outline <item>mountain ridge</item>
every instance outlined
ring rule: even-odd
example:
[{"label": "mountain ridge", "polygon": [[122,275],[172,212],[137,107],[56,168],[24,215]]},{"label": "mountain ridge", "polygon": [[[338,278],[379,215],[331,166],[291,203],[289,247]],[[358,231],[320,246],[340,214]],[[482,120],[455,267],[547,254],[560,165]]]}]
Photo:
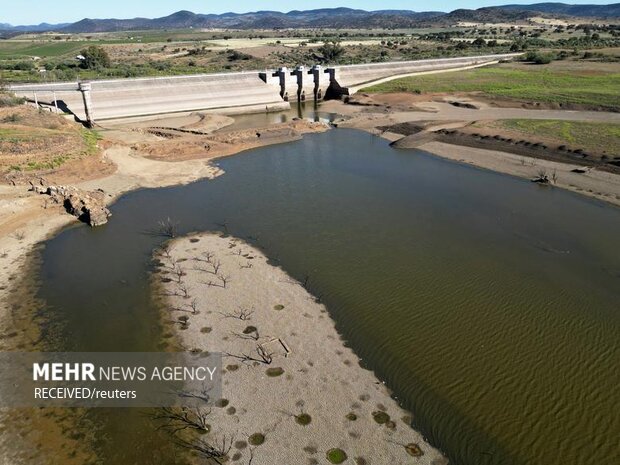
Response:
[{"label": "mountain ridge", "polygon": [[0,30],[15,32],[42,32],[87,33],[125,31],[149,29],[219,28],[242,29],[305,28],[362,28],[385,27],[397,28],[414,27],[427,23],[455,24],[460,21],[491,22],[524,20],[535,14],[582,18],[620,18],[620,3],[606,5],[551,3],[547,2],[527,5],[511,4],[471,9],[458,9],[448,13],[437,11],[418,11],[389,9],[369,11],[347,7],[325,8],[309,10],[292,10],[288,12],[265,10],[243,13],[228,12],[220,14],[199,14],[186,10],[181,10],[166,16],[155,18],[138,17],[126,19],[108,18],[100,19],[88,18],[72,23],[13,26],[6,23],[0,23]]}]

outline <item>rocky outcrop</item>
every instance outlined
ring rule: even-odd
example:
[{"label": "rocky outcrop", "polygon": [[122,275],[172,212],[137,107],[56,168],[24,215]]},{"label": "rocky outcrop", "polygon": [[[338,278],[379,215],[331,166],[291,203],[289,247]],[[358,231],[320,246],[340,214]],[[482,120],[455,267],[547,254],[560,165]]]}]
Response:
[{"label": "rocky outcrop", "polygon": [[40,194],[49,195],[53,202],[64,206],[67,212],[75,216],[80,220],[94,227],[107,223],[111,213],[106,206],[105,199],[105,194],[102,190],[92,191],[85,191],[72,186],[38,186],[33,184],[30,190]]}]

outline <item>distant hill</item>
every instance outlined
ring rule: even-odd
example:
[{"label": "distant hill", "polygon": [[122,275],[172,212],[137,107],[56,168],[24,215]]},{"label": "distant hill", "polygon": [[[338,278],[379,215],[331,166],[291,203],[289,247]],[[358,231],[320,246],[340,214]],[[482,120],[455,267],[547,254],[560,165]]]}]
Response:
[{"label": "distant hill", "polygon": [[560,3],[538,3],[527,5],[513,4],[481,8],[476,10],[458,9],[436,19],[443,24],[453,24],[460,21],[469,22],[475,22],[496,23],[526,20],[536,14],[552,17],[567,18],[571,17],[578,18],[620,18],[620,3],[605,5],[575,5]]},{"label": "distant hill", "polygon": [[0,23],[0,31],[28,32],[43,32],[57,29],[61,29],[70,25],[72,23],[52,24],[47,23],[43,23],[36,25],[25,25],[13,26],[7,23]]},{"label": "distant hill", "polygon": [[532,15],[532,11],[516,10],[505,10],[501,7],[487,7],[474,10],[464,9],[458,9],[436,19],[443,24],[454,24],[460,22],[471,22],[494,23],[521,21],[527,20]]},{"label": "distant hill", "polygon": [[512,11],[516,10],[523,11],[536,12],[586,18],[590,17],[599,18],[616,18],[620,17],[620,3],[605,5],[595,5],[591,4],[577,5],[558,3],[538,3],[529,5],[522,5],[514,4],[492,7],[506,11]]},{"label": "distant hill", "polygon": [[288,28],[310,28],[315,27],[338,28],[387,27],[413,27],[422,20],[439,16],[445,14],[441,12],[416,12],[404,10],[390,10],[368,11],[346,8],[333,8],[302,11],[291,11],[287,13],[272,11],[261,11],[241,14],[227,13],[219,15],[213,14],[196,14],[189,11],[181,11],[165,17],[153,19],[138,18],[125,20],[109,19],[85,19],[63,28],[63,32],[96,32],[143,29],[215,28],[257,29]]},{"label": "distant hill", "polygon": [[53,25],[45,23],[31,26],[15,26],[0,23],[0,31],[28,32],[56,31],[70,33],[86,33],[156,29],[220,28],[241,29],[306,28],[402,28],[433,24],[454,24],[460,21],[481,22],[505,22],[525,20],[535,14],[550,16],[589,18],[620,18],[620,3],[605,5],[575,5],[559,3],[539,3],[527,5],[519,5],[513,4],[489,7],[472,10],[460,9],[447,13],[435,11],[417,12],[406,10],[384,10],[370,11],[348,8],[327,8],[302,11],[296,10],[286,13],[274,11],[261,11],[245,13],[199,14],[188,11],[180,11],[161,18],[105,19],[94,19],[86,18],[73,24],[59,24]]}]

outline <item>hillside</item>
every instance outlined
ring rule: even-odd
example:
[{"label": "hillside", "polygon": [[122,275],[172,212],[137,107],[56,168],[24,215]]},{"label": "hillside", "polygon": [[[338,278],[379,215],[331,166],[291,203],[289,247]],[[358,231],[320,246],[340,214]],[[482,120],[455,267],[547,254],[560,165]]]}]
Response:
[{"label": "hillside", "polygon": [[586,17],[607,18],[616,18],[620,17],[620,3],[605,5],[595,5],[589,4],[579,5],[575,5],[560,3],[536,3],[538,4],[524,5],[514,4],[495,7],[491,8],[500,9],[506,11],[518,11],[539,12],[549,14],[570,16],[588,18]]},{"label": "hillside", "polygon": [[347,27],[351,28],[364,27],[413,27],[421,20],[445,14],[440,12],[427,12],[419,13],[411,11],[398,10],[368,11],[345,8],[333,8],[302,11],[293,11],[286,13],[271,11],[261,11],[241,14],[229,13],[219,15],[211,14],[196,14],[189,11],[181,11],[165,17],[153,19],[138,18],[125,20],[111,19],[85,19],[63,28],[63,32],[78,33],[144,29],[221,28],[249,29],[268,28],[296,28],[325,27],[332,28]]},{"label": "hillside", "polygon": [[14,26],[0,22],[0,31],[21,32],[55,31],[69,33],[88,33],[137,30],[211,28],[252,29],[295,28],[408,28],[431,24],[450,25],[463,21],[478,22],[499,22],[522,21],[535,14],[553,16],[583,18],[620,18],[620,3],[605,5],[575,5],[559,3],[537,3],[528,5],[519,5],[513,4],[475,9],[458,9],[448,13],[433,11],[418,12],[407,10],[384,10],[370,11],[348,8],[326,8],[302,11],[294,10],[287,13],[272,11],[260,11],[244,13],[198,14],[183,10],[164,17],[151,19],[141,17],[129,19],[97,19],[85,18],[75,23],[53,25],[45,23],[29,26]]}]

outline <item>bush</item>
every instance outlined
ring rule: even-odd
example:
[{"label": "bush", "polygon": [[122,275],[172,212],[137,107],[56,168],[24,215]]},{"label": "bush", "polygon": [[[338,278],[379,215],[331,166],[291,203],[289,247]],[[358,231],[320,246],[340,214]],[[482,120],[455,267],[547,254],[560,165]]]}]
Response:
[{"label": "bush", "polygon": [[12,107],[20,105],[24,103],[26,100],[20,97],[17,97],[13,94],[2,91],[0,87],[0,107]]},{"label": "bush", "polygon": [[555,57],[553,54],[530,51],[524,56],[524,61],[529,62],[536,64],[549,64]]},{"label": "bush", "polygon": [[228,61],[248,60],[252,58],[251,55],[240,52],[236,50],[231,50],[228,56]]},{"label": "bush", "polygon": [[82,67],[86,69],[93,69],[109,67],[111,63],[109,56],[105,50],[105,49],[99,46],[92,45],[85,49],[80,52],[84,59],[82,62]]},{"label": "bush", "polygon": [[345,50],[338,42],[332,41],[330,42],[325,42],[318,50],[322,55],[325,61],[329,62],[334,61],[341,57],[344,54]]},{"label": "bush", "polygon": [[23,61],[21,62],[15,63],[12,67],[13,70],[24,71],[30,71],[34,69],[33,62],[31,61]]}]

